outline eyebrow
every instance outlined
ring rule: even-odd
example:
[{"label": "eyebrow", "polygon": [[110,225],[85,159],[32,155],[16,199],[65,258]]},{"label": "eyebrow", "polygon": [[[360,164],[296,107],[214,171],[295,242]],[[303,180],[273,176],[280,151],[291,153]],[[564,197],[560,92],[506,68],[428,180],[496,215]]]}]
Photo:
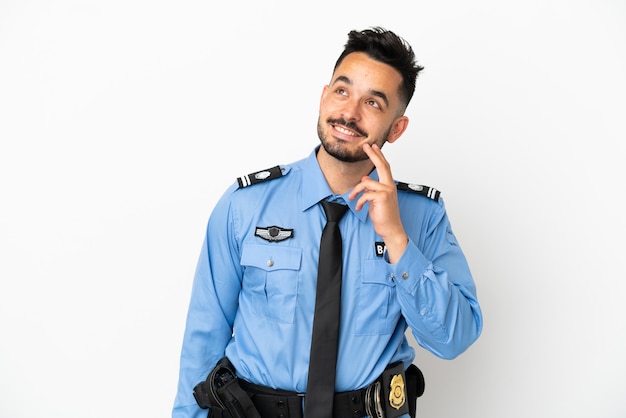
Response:
[{"label": "eyebrow", "polygon": [[[384,92],[370,89],[368,92],[373,95],[380,98],[384,101],[386,106],[389,107],[389,101],[386,94]],[[348,77],[339,75],[335,80],[334,79],[333,85],[340,81],[352,86],[352,82]]]}]

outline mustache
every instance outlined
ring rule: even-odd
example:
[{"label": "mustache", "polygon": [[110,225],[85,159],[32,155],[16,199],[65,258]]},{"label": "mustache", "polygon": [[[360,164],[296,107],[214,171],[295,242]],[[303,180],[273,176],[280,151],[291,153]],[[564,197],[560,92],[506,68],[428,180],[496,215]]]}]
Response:
[{"label": "mustache", "polygon": [[341,125],[348,129],[352,130],[358,133],[359,135],[364,136],[369,136],[366,132],[359,128],[359,126],[354,122],[348,122],[343,119],[344,118],[334,119],[330,118],[326,120],[328,121],[326,122],[330,124]]}]

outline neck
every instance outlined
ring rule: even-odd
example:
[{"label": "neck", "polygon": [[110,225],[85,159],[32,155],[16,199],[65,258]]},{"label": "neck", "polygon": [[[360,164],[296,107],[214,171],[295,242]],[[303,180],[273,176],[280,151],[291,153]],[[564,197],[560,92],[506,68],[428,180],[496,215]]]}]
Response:
[{"label": "neck", "polygon": [[323,174],[327,182],[333,193],[338,194],[344,194],[348,192],[361,181],[362,177],[367,175],[373,170],[374,166],[372,162],[368,159],[363,161],[355,162],[343,162],[328,154],[322,145],[317,152],[317,159]]}]

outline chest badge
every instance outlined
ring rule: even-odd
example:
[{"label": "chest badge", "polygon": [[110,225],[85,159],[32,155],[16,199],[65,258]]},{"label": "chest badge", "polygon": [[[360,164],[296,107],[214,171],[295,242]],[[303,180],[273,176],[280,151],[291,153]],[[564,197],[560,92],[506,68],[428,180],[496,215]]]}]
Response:
[{"label": "chest badge", "polygon": [[294,231],[293,229],[288,229],[277,226],[271,226],[267,227],[256,227],[255,235],[261,238],[270,242],[277,242],[285,240],[293,237]]}]

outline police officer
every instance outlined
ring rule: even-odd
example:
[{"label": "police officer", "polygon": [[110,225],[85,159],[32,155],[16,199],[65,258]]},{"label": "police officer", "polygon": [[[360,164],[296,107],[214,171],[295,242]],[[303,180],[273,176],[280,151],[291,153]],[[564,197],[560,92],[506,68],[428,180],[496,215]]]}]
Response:
[{"label": "police officer", "polygon": [[[407,130],[406,108],[412,98],[419,70],[411,46],[394,33],[379,27],[350,32],[329,83],[323,89],[319,107],[318,134],[321,143],[303,160],[242,176],[224,193],[210,216],[194,280],[180,360],[180,377],[172,417],[207,417],[207,410],[201,408],[192,394],[195,386],[206,379],[220,359],[225,358],[253,401],[255,390],[291,394],[306,399],[309,356],[314,315],[320,235],[326,221],[320,201],[327,200],[347,205],[347,212],[339,222],[343,245],[343,273],[335,392],[341,393],[371,388],[392,365],[411,366],[415,353],[404,335],[409,327],[419,345],[440,358],[451,359],[464,352],[479,337],[482,327],[482,317],[469,267],[452,230],[441,196],[437,189],[393,180],[390,165],[381,150],[385,143],[393,143]],[[351,411],[358,416],[385,412],[385,402],[400,402],[387,387],[366,393],[365,407]],[[285,416],[302,416],[292,407]]]}]

